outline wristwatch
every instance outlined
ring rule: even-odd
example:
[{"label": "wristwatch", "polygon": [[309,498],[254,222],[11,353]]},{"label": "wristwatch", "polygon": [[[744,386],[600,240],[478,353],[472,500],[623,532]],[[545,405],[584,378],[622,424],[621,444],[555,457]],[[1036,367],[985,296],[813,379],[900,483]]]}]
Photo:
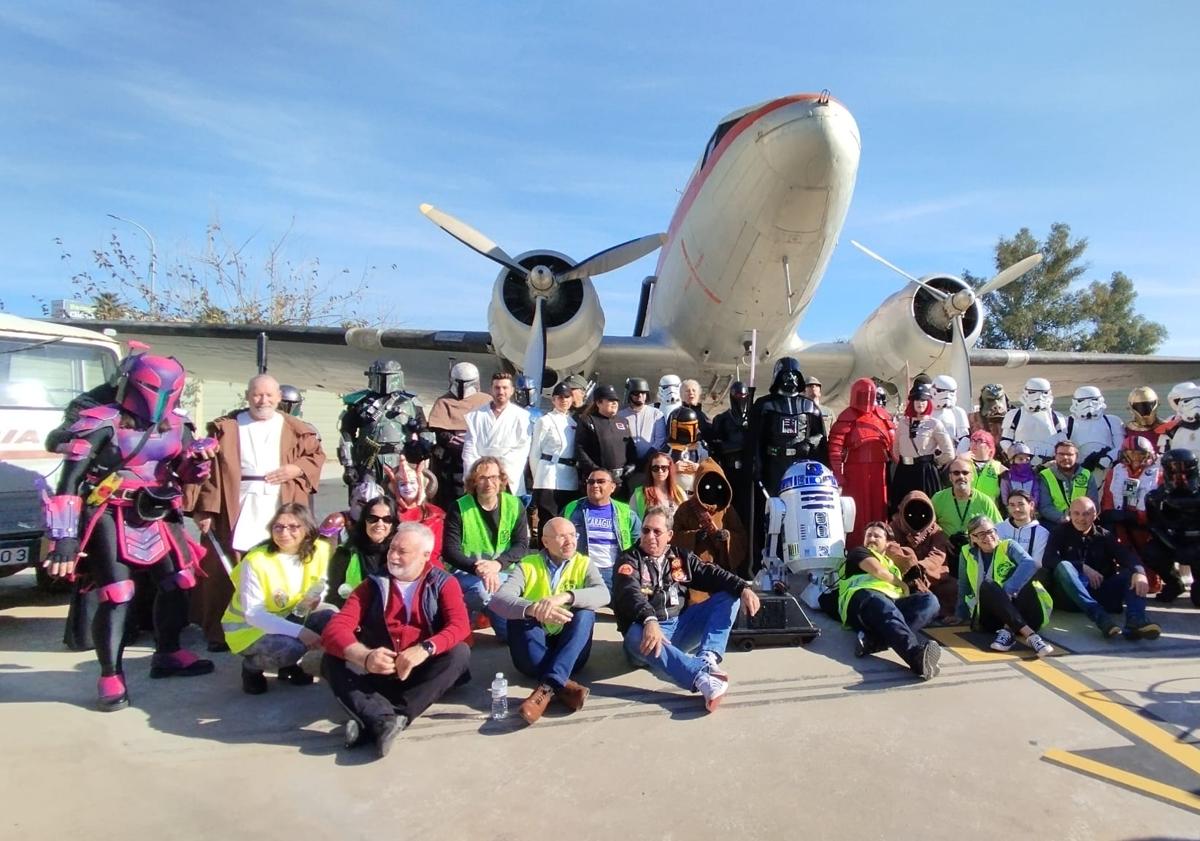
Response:
[{"label": "wristwatch", "polygon": [[433,643],[428,640],[424,640],[419,643],[420,647],[422,647],[429,656],[431,657],[435,655],[435,647]]}]

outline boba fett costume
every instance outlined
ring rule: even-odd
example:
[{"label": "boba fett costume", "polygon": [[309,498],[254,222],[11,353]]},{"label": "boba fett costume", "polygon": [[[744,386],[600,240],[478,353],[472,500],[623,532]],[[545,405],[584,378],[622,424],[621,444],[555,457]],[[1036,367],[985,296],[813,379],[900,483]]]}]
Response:
[{"label": "boba fett costume", "polygon": [[339,425],[338,459],[344,469],[343,480],[351,488],[370,476],[382,487],[391,487],[389,473],[397,471],[402,454],[411,465],[429,458],[431,441],[426,438],[424,412],[415,395],[404,390],[404,377],[400,364],[394,360],[378,359],[364,372],[368,379],[368,388],[343,396],[345,406]]}]

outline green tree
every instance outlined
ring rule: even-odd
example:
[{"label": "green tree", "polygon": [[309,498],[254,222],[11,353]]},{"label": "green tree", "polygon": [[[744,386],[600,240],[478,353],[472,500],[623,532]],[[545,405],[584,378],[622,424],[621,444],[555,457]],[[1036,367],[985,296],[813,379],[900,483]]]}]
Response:
[{"label": "green tree", "polygon": [[99,320],[120,320],[126,318],[126,309],[117,294],[113,292],[100,292],[92,297],[92,305],[94,309],[95,318]]},{"label": "green tree", "polygon": [[[1039,240],[1025,227],[1010,238],[1000,237],[994,253],[997,272],[1036,252],[1043,253],[1044,261],[1027,275],[982,299],[987,313],[980,341],[982,347],[1032,350],[1109,352],[1116,353],[1153,353],[1168,334],[1164,326],[1136,314],[1133,307],[1136,299],[1133,282],[1122,272],[1114,273],[1109,283],[1095,282],[1083,290],[1076,287],[1089,267],[1082,259],[1087,247],[1087,238],[1072,238],[1069,224],[1054,223],[1044,241]],[[963,278],[978,288],[988,279],[966,272]]]}]

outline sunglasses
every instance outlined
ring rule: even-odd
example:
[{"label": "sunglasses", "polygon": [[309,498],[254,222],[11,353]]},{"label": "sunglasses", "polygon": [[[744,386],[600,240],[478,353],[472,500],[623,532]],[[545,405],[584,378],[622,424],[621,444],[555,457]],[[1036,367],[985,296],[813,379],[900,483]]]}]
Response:
[{"label": "sunglasses", "polygon": [[609,479],[586,479],[586,485],[591,486],[605,485],[609,483]]},{"label": "sunglasses", "polygon": [[658,529],[643,527],[640,534],[647,535],[653,535],[657,536],[665,534],[666,530],[662,529]]},{"label": "sunglasses", "polygon": [[365,518],[366,524],[378,524],[376,523],[392,524],[395,522],[395,518],[390,515],[385,515],[381,516],[372,514],[366,514]]},{"label": "sunglasses", "polygon": [[669,465],[652,465],[649,469],[653,472],[669,472]]}]

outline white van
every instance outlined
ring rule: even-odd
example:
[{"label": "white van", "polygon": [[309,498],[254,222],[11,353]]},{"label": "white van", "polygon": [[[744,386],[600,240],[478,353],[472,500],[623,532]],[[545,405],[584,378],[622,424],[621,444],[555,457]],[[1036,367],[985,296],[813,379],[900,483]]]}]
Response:
[{"label": "white van", "polygon": [[41,561],[44,544],[40,486],[44,483],[52,494],[56,486],[61,457],[44,449],[45,436],[62,422],[64,409],[79,393],[100,385],[116,375],[120,357],[120,345],[114,340],[95,331],[37,321],[0,313],[0,578]]}]

